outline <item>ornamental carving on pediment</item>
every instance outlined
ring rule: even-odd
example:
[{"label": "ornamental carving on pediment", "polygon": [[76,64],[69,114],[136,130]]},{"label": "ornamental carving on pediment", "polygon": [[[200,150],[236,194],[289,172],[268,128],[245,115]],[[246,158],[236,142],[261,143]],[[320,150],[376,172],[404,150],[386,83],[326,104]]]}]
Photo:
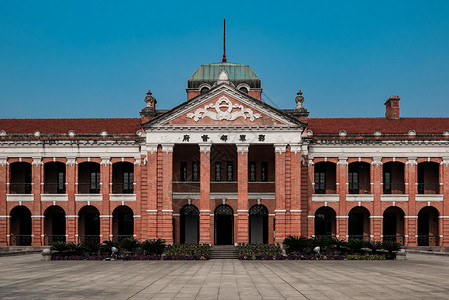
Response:
[{"label": "ornamental carving on pediment", "polygon": [[223,96],[214,104],[213,103],[205,105],[204,108],[199,108],[193,113],[188,113],[186,118],[191,118],[196,122],[207,117],[218,121],[225,120],[232,121],[242,116],[245,119],[249,119],[252,123],[256,119],[263,117],[258,113],[254,113],[251,109],[243,107],[243,105],[237,104],[233,104],[227,97]]}]

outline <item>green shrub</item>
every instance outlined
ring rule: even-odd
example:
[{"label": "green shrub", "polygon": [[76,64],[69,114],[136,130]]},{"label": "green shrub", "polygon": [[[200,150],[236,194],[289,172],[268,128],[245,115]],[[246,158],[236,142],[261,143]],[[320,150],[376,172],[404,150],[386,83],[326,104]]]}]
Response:
[{"label": "green shrub", "polygon": [[69,246],[65,243],[67,242],[54,242],[51,246],[51,250],[54,250],[58,252],[59,253],[61,253],[69,250]]},{"label": "green shrub", "polygon": [[400,250],[402,246],[398,243],[395,241],[386,241],[381,244],[382,246],[381,248],[391,253],[395,251],[399,251]]},{"label": "green shrub", "polygon": [[332,245],[333,241],[331,238],[321,237],[315,237],[311,239],[310,240],[310,246],[313,248],[319,246],[322,248],[327,247]]},{"label": "green shrub", "polygon": [[122,239],[119,243],[119,248],[127,251],[131,251],[131,252],[138,248],[140,246],[139,242],[135,239],[131,238],[124,238],[126,239]]},{"label": "green shrub", "polygon": [[192,256],[190,255],[203,256],[208,256],[210,253],[210,245],[208,244],[175,244],[171,245],[167,245],[165,251],[164,255],[173,255],[171,256],[177,255]]},{"label": "green shrub", "polygon": [[357,254],[353,255],[349,255],[347,256],[347,260],[385,260],[385,256],[383,255],[362,255]]},{"label": "green shrub", "polygon": [[90,240],[85,240],[81,245],[81,247],[84,252],[89,255],[98,255],[98,254],[100,250],[100,243]]},{"label": "green shrub", "polygon": [[67,244],[69,252],[72,252],[74,256],[75,255],[83,255],[85,254],[85,250],[84,246],[80,244],[76,244],[72,242],[71,242]]},{"label": "green shrub", "polygon": [[100,246],[100,251],[103,253],[107,253],[105,254],[111,255],[112,253],[111,248],[114,247],[118,249],[120,249],[119,243],[118,242],[106,240],[105,242],[104,240]]},{"label": "green shrub", "polygon": [[310,240],[303,236],[297,237],[299,236],[293,236],[291,235],[284,239],[283,243],[286,248],[286,251],[289,253],[299,252],[303,252],[305,248],[307,248],[311,247],[311,243]]},{"label": "green shrub", "polygon": [[361,248],[367,247],[367,242],[361,239],[351,239],[347,242],[346,246],[350,249],[352,253],[361,253]]},{"label": "green shrub", "polygon": [[163,253],[166,246],[165,244],[165,240],[163,240],[159,238],[160,239],[147,240],[142,243],[141,242],[141,247],[145,255],[160,255]]},{"label": "green shrub", "polygon": [[239,257],[245,258],[250,257],[251,257],[256,260],[256,257],[265,257],[265,259],[269,257],[273,258],[282,255],[281,247],[280,244],[239,244]]},{"label": "green shrub", "polygon": [[346,252],[347,248],[347,242],[343,240],[340,240],[336,238],[333,238],[332,241],[331,246],[334,250],[335,251],[340,252],[338,253]]},{"label": "green shrub", "polygon": [[382,248],[382,243],[378,241],[371,241],[367,243],[366,246],[371,249],[373,254],[375,254],[377,251],[378,250]]}]

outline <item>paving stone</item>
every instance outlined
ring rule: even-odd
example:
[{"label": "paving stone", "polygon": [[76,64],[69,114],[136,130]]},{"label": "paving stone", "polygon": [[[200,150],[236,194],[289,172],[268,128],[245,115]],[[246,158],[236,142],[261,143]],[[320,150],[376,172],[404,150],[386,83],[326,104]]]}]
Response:
[{"label": "paving stone", "polygon": [[449,292],[449,257],[417,255],[409,254],[406,261],[329,261],[325,262],[313,261],[256,261],[218,260],[191,262],[137,261],[133,262],[73,261],[44,262],[39,254],[13,257],[0,257],[0,299],[177,299],[333,299],[424,299],[447,299]]}]

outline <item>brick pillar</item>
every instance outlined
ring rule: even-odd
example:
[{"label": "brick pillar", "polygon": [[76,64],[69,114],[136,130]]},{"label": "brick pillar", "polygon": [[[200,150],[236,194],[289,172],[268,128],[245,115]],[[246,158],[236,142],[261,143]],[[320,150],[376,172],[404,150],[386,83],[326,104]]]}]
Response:
[{"label": "brick pillar", "polygon": [[211,218],[210,216],[211,212],[210,201],[210,166],[211,144],[201,144],[200,147],[200,231],[199,244],[212,244],[211,235]]},{"label": "brick pillar", "polygon": [[[141,203],[142,199],[142,165],[141,167],[142,162],[141,157],[136,157],[134,164],[134,193],[136,196],[136,203]],[[134,228],[133,232],[134,238],[139,239],[137,240],[142,240],[142,227],[141,208],[140,204],[135,206],[135,211],[133,211],[133,216]]]},{"label": "brick pillar", "polygon": [[102,196],[102,202],[100,212],[100,241],[108,240],[112,240],[112,225],[111,227],[112,219],[112,214],[110,211],[110,207],[109,194],[111,193],[112,177],[112,165],[109,157],[102,157],[100,165],[100,176]]},{"label": "brick pillar", "polygon": [[142,203],[143,207],[143,229],[144,239],[156,239],[158,235],[157,234],[157,172],[158,152],[157,154],[158,145],[151,145],[147,147],[149,152],[147,154],[147,202]]},{"label": "brick pillar", "polygon": [[290,225],[290,232],[287,233],[287,235],[291,235],[300,236],[302,232],[301,229],[301,166],[301,158],[300,145],[290,145],[291,167],[291,192]]},{"label": "brick pillar", "polygon": [[248,158],[249,144],[238,144],[237,147],[237,167],[238,175],[237,173],[238,181],[238,207],[237,214],[238,212],[237,241],[239,243],[249,243],[249,229],[248,206]]},{"label": "brick pillar", "polygon": [[382,165],[381,158],[374,158],[371,167],[371,171],[370,173],[372,177],[370,180],[371,182],[371,190],[373,194],[374,198],[373,209],[373,218],[370,219],[371,223],[371,235],[375,241],[382,241],[383,229],[383,215],[381,203],[381,196],[383,192],[382,184],[383,178],[383,169]]},{"label": "brick pillar", "polygon": [[286,144],[275,144],[275,184],[275,213],[276,217],[275,230],[275,243],[282,243],[286,236],[286,221],[285,216],[286,216],[285,193],[285,162]]},{"label": "brick pillar", "polygon": [[0,161],[0,246],[6,246],[9,242],[7,236],[10,234],[9,229],[9,225],[10,217],[7,211],[7,204],[6,200],[7,186],[6,184],[8,179],[7,176],[7,159],[3,157]]},{"label": "brick pillar", "polygon": [[440,182],[443,183],[441,188],[441,192],[443,195],[443,210],[440,217],[441,228],[440,235],[444,235],[441,239],[440,245],[448,247],[449,245],[449,158],[443,158],[440,167]]},{"label": "brick pillar", "polygon": [[348,163],[346,158],[339,158],[337,165],[336,179],[337,183],[337,192],[339,195],[339,204],[338,217],[335,221],[338,223],[337,228],[337,238],[347,240],[348,234],[348,214],[346,202],[346,197],[348,189]]},{"label": "brick pillar", "polygon": [[42,246],[42,227],[43,218],[39,217],[44,213],[41,210],[41,195],[43,192],[43,185],[40,184],[44,182],[44,169],[43,164],[41,158],[33,158],[32,167],[32,192],[34,195],[33,209],[31,213],[36,217],[32,217],[32,236],[33,234],[32,243],[33,246]]},{"label": "brick pillar", "polygon": [[417,163],[416,158],[410,158],[406,163],[405,170],[404,174],[406,183],[406,194],[407,192],[409,197],[408,202],[408,214],[405,218],[405,234],[406,236],[405,241],[405,245],[412,247],[417,246],[417,238],[418,230],[417,232],[418,221],[415,198],[416,193],[417,189],[416,182],[417,184]]},{"label": "brick pillar", "polygon": [[162,209],[160,215],[161,224],[158,224],[158,233],[159,237],[165,240],[167,244],[173,244],[173,221],[172,216],[173,212],[172,205],[172,190],[173,168],[173,144],[162,144],[162,168],[163,172],[162,177]]},{"label": "brick pillar", "polygon": [[306,236],[310,238],[314,233],[315,229],[314,222],[314,217],[315,219],[314,212],[310,209],[312,209],[312,196],[314,193],[314,184],[315,186],[314,177],[314,164],[313,159],[309,159],[308,162],[308,180],[309,184],[308,193],[308,200],[307,223],[308,223]]},{"label": "brick pillar", "polygon": [[66,188],[66,192],[68,196],[68,205],[69,211],[66,212],[66,242],[76,242],[75,235],[75,229],[77,218],[72,217],[68,218],[67,215],[75,215],[75,206],[76,182],[78,182],[77,173],[77,166],[75,158],[68,158],[66,165],[66,181],[67,183]]}]

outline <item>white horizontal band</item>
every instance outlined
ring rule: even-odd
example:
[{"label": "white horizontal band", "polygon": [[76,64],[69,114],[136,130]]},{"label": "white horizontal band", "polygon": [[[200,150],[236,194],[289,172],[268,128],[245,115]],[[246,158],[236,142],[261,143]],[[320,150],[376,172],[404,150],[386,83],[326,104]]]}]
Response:
[{"label": "white horizontal band", "polygon": [[145,211],[147,212],[152,213],[156,213],[159,211],[156,209],[152,210],[154,209],[149,209],[147,210]]}]

